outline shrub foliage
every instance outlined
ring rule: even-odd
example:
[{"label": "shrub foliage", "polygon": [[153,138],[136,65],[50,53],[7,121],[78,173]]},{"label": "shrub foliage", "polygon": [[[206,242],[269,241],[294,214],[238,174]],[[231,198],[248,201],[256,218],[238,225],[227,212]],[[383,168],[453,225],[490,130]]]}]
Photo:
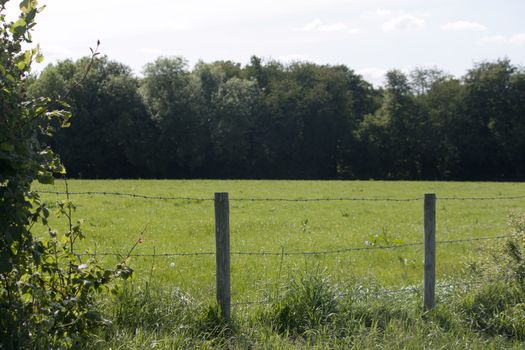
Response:
[{"label": "shrub foliage", "polygon": [[[112,270],[105,270],[93,260],[84,261],[74,251],[75,242],[83,237],[80,222],[73,219],[74,206],[68,198],[57,203],[55,214],[66,217],[68,224],[64,232],[59,232],[49,226],[48,219],[53,213],[31,189],[32,182],[52,183],[55,175],[65,174],[65,170],[56,154],[40,140],[53,135],[57,127],[67,127],[71,116],[66,103],[44,97],[29,98],[26,92],[27,82],[30,78],[31,64],[43,60],[38,46],[26,49],[31,46],[31,31],[35,25],[35,18],[42,9],[35,0],[21,0],[19,17],[13,23],[6,20],[6,5],[9,0],[0,0],[0,127],[0,316],[0,348],[12,349],[27,348],[50,348],[79,346],[97,326],[106,322],[95,310],[93,300],[95,292],[110,291],[109,282],[117,276],[127,277],[132,273],[124,262]],[[36,239],[33,231],[39,221],[47,228],[48,240]],[[96,55],[93,51],[93,61]]]}]

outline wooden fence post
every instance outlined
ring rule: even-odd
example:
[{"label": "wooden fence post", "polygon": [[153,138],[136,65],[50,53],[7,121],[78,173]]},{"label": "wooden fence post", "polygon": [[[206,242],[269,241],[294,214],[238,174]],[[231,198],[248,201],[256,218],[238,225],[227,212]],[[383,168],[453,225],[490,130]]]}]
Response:
[{"label": "wooden fence post", "polygon": [[424,197],[424,278],[424,309],[428,311],[435,307],[435,281],[436,259],[436,243],[435,239],[436,229],[436,195],[427,193]]},{"label": "wooden fence post", "polygon": [[229,202],[228,193],[215,193],[214,203],[215,205],[215,217],[216,239],[216,298],[220,308],[222,317],[226,320],[230,320],[230,241],[229,218]]}]

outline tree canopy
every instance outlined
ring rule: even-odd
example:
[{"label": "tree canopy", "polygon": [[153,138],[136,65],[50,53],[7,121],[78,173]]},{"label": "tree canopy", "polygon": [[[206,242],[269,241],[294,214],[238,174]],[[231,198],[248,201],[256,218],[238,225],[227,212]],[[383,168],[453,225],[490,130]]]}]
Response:
[{"label": "tree canopy", "polygon": [[[67,98],[78,120],[71,128],[59,132],[54,142],[72,176],[94,178],[158,177],[174,178],[397,179],[520,180],[525,179],[525,142],[522,136],[525,129],[525,71],[506,59],[478,63],[461,78],[454,77],[437,68],[417,68],[408,74],[394,69],[387,73],[385,86],[376,88],[345,65],[322,65],[305,62],[283,63],[254,56],[246,66],[231,61],[199,62],[191,70],[183,57],[161,57],[145,66],[142,77],[134,77],[129,67],[105,57],[98,60],[82,89]],[[28,89],[35,96],[46,95],[59,96],[77,80],[85,64],[85,58],[74,62],[67,60],[47,66]]]}]

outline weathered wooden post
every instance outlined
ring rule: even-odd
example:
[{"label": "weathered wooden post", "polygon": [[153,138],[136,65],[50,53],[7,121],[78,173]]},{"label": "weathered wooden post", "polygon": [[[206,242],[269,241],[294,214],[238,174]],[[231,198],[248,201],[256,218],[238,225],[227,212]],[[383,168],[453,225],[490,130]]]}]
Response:
[{"label": "weathered wooden post", "polygon": [[436,195],[432,193],[430,194],[425,194],[424,199],[424,280],[424,309],[428,311],[435,307],[435,281],[436,259],[436,242],[435,238],[436,230]]},{"label": "weathered wooden post", "polygon": [[216,298],[220,308],[222,317],[226,320],[230,320],[230,241],[229,218],[229,200],[228,193],[215,193],[214,203],[215,205],[215,217],[216,239]]}]

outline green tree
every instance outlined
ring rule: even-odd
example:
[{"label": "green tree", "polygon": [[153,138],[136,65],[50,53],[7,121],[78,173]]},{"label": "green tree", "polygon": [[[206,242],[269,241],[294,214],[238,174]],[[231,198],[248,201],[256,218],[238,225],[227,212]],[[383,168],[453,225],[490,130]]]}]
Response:
[{"label": "green tree", "polygon": [[210,126],[211,141],[214,147],[215,160],[219,162],[218,166],[223,165],[222,173],[216,175],[230,177],[244,177],[252,172],[255,148],[254,139],[254,120],[260,101],[260,93],[258,85],[255,81],[242,79],[234,77],[220,85],[211,102],[214,107],[214,113],[211,119]]},{"label": "green tree", "polygon": [[146,65],[144,71],[144,77],[141,84],[141,92],[148,109],[157,129],[157,140],[152,146],[155,151],[154,162],[157,167],[157,173],[164,177],[192,177],[199,173],[200,169],[206,166],[207,143],[204,141],[210,139],[207,131],[205,101],[200,80],[190,73],[187,68],[187,63],[182,57],[167,58],[161,57],[154,62]]},{"label": "green tree", "polygon": [[366,174],[373,174],[375,169],[381,169],[379,177],[415,179],[421,175],[421,155],[425,152],[421,149],[422,133],[424,122],[421,111],[414,98],[407,76],[398,70],[392,70],[387,73],[387,81],[381,108],[373,115],[368,115],[361,124],[357,132],[361,140],[369,150],[368,154],[371,161],[367,167]]},{"label": "green tree", "polygon": [[477,65],[464,76],[465,96],[463,103],[463,112],[457,122],[456,137],[462,163],[461,167],[460,176],[473,179],[502,178],[512,175],[513,167],[507,153],[502,146],[509,135],[506,130],[512,129],[523,116],[512,116],[512,86],[511,81],[516,71],[516,67],[512,66],[509,60],[500,60],[495,62],[483,62]]},{"label": "green tree", "polygon": [[264,116],[265,120],[264,141],[268,159],[273,168],[281,173],[276,176],[280,177],[307,178],[333,178],[338,176],[345,142],[345,137],[351,130],[354,117],[352,94],[349,90],[351,73],[344,67],[321,66],[309,63],[295,63],[287,67],[282,66],[277,75],[275,66],[272,69],[268,85],[264,92]]},{"label": "green tree", "polygon": [[[68,166],[69,173],[76,177],[99,178],[148,176],[153,165],[149,160],[151,156],[148,145],[152,141],[154,128],[138,90],[139,82],[133,76],[129,67],[102,57],[91,64],[88,74],[85,76],[86,68],[90,63],[90,58],[84,58],[75,62],[67,60],[46,67],[35,82],[28,89],[33,96],[49,96],[66,99],[75,115],[75,123],[68,129],[60,130],[50,142]],[[81,79],[82,79],[82,89],[72,89]]]},{"label": "green tree", "polygon": [[451,179],[456,178],[456,172],[461,165],[458,150],[455,133],[459,132],[457,123],[463,111],[464,87],[459,79],[450,77],[434,82],[426,93],[417,96],[416,101],[420,106],[425,119],[424,128],[422,131],[423,137],[421,141],[422,156],[421,161],[421,177],[428,179]]},{"label": "green tree", "polygon": [[437,67],[426,68],[422,67],[417,67],[411,71],[409,75],[411,89],[416,95],[420,95],[428,93],[431,89],[433,85],[439,82],[451,77],[442,70]]},{"label": "green tree", "polygon": [[259,87],[263,90],[267,88],[269,83],[268,66],[264,66],[262,59],[254,55],[250,60],[250,64],[244,68],[244,74],[249,78],[255,79],[258,83]]}]

